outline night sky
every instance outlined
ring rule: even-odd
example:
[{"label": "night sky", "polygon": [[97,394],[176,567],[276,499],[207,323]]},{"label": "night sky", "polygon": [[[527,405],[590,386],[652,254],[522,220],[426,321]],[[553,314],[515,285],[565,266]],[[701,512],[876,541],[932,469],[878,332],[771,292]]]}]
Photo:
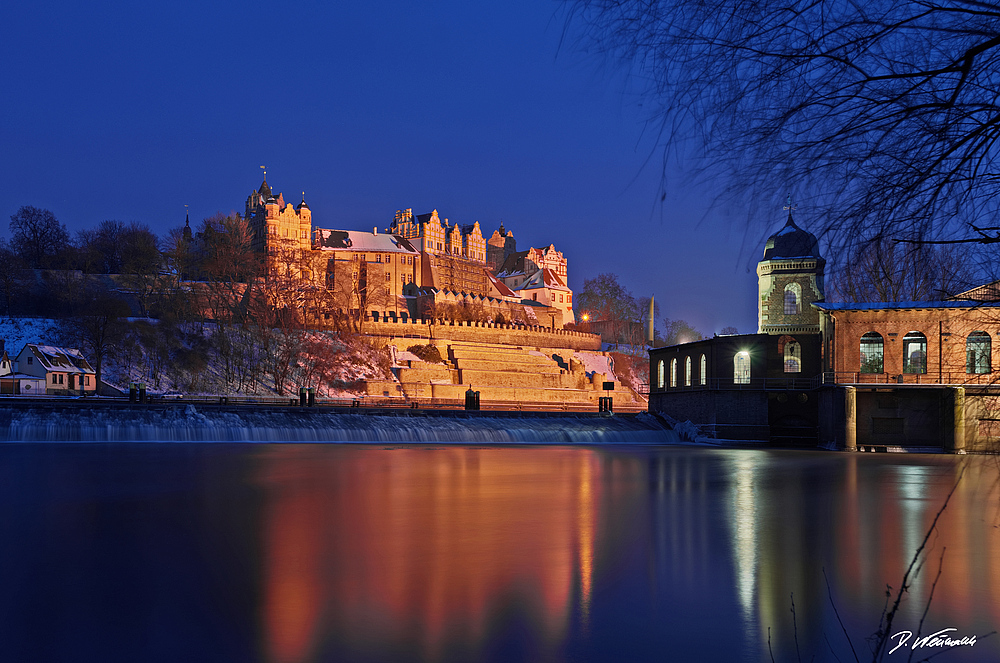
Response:
[{"label": "night sky", "polygon": [[748,333],[756,328],[756,277],[753,270],[766,236],[782,226],[785,212],[775,210],[773,224],[746,229],[746,210],[712,205],[724,182],[695,186],[685,179],[683,162],[667,171],[667,199],[660,205],[661,157],[644,109],[621,69],[580,51],[557,2],[515,0],[502,3],[369,1],[361,3],[224,3],[211,0],[197,3],[7,3],[0,42],[5,96],[0,112],[0,176],[5,188],[0,235],[8,237],[7,220],[22,204],[49,208],[72,234],[107,219],[143,222],[160,234],[183,223],[186,204],[194,222],[218,212],[240,211],[267,166],[269,184],[296,204],[304,191],[317,227],[368,230],[388,227],[397,209],[438,213],[456,223],[479,221],[487,238],[501,221],[514,233],[519,249],[554,244],[569,260],[570,287],[579,292],[585,278],[612,271],[637,297],[654,294],[664,315],[686,319],[707,334],[731,324]]}]

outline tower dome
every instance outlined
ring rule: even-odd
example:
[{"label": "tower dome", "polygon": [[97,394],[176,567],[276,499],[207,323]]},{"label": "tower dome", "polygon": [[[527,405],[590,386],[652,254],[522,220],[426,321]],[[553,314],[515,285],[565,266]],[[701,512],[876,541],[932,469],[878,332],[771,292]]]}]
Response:
[{"label": "tower dome", "polygon": [[814,235],[798,227],[789,213],[785,226],[780,230],[769,237],[764,248],[763,260],[811,257],[812,258],[820,258],[818,240]]}]

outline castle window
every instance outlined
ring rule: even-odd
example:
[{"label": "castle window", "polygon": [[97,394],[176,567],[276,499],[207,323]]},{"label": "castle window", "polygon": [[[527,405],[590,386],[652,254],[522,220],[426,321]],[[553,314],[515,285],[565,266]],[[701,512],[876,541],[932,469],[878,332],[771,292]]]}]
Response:
[{"label": "castle window", "polygon": [[692,361],[690,356],[685,358],[684,385],[688,387],[692,385]]},{"label": "castle window", "polygon": [[981,331],[974,331],[967,338],[966,344],[967,366],[967,373],[974,374],[986,374],[991,372],[991,338],[988,333]]},{"label": "castle window", "polygon": [[801,372],[801,345],[795,341],[790,341],[785,343],[784,352],[784,373],[797,373]]},{"label": "castle window", "polygon": [[671,359],[670,366],[670,387],[675,388],[677,385],[677,359]]},{"label": "castle window", "polygon": [[390,272],[386,272],[385,274],[385,278],[386,282],[390,282],[391,280],[391,276],[392,276]]},{"label": "castle window", "polygon": [[903,373],[912,374],[925,374],[927,371],[927,344],[926,337],[921,333],[917,331],[911,331],[904,336],[903,343]]},{"label": "castle window", "polygon": [[702,354],[700,360],[700,384],[703,386],[707,384],[707,360],[706,355]]},{"label": "castle window", "polygon": [[657,383],[659,390],[664,388],[664,360],[659,360],[657,367]]},{"label": "castle window", "polygon": [[801,288],[799,284],[795,283],[790,283],[785,286],[784,293],[784,314],[791,315],[795,315],[799,314],[800,310]]},{"label": "castle window", "polygon": [[874,374],[883,372],[884,358],[884,343],[883,338],[878,332],[868,332],[862,336],[860,343],[860,364],[859,371],[862,373]]},{"label": "castle window", "polygon": [[750,354],[746,351],[739,351],[734,356],[734,384],[750,384]]},{"label": "castle window", "polygon": [[433,243],[431,240],[427,240],[426,244],[427,246],[427,248],[432,249],[433,247]]},{"label": "castle window", "polygon": [[376,255],[376,263],[380,263],[382,262],[382,258],[381,254],[377,254],[379,255]]}]

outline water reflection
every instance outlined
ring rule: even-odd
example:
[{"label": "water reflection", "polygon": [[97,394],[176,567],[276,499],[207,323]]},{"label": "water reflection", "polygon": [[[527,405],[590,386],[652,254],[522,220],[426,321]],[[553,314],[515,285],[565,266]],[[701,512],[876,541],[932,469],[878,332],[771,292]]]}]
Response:
[{"label": "water reflection", "polygon": [[[591,479],[600,466],[595,451],[542,447],[528,454],[506,449],[398,449],[389,451],[349,450],[335,454],[279,446],[263,456],[258,480],[266,490],[265,531],[264,625],[269,660],[285,663],[308,661],[332,650],[360,652],[386,651],[419,652],[422,658],[435,659],[454,651],[477,652],[503,623],[507,612],[515,608],[540,651],[552,651],[564,640],[571,613],[576,608],[584,624],[588,618],[601,487]],[[337,643],[329,643],[330,632],[337,632]]]},{"label": "water reflection", "polygon": [[[692,660],[771,661],[806,660],[854,660],[833,608],[834,603],[861,658],[868,658],[865,638],[877,629],[888,584],[897,589],[907,567],[964,466],[966,472],[928,545],[928,554],[903,601],[895,627],[915,630],[930,599],[924,631],[954,627],[962,634],[983,634],[1000,627],[1000,476],[996,458],[682,448],[531,448],[300,446],[39,446],[0,447],[0,658],[7,660],[184,661],[253,660],[293,663],[317,661]],[[947,661],[1000,660],[1000,638],[942,657]],[[941,576],[930,597],[942,550]]]}]

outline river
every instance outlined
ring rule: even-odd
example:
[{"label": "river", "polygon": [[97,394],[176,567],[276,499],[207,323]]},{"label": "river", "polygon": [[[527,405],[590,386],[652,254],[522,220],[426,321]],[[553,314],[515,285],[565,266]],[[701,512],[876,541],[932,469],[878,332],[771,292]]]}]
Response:
[{"label": "river", "polygon": [[[975,645],[956,648],[935,661],[1000,660],[1000,638],[983,636],[1000,627],[1000,477],[997,457],[728,449],[685,446],[413,446],[286,444],[10,444],[0,445],[0,660],[29,661],[689,661],[843,661],[872,659],[867,638],[878,629],[889,585],[893,602],[907,567],[952,488],[957,484],[890,630],[978,637]],[[913,639],[884,660],[906,661]],[[940,650],[927,647],[913,651],[915,661]]]}]

